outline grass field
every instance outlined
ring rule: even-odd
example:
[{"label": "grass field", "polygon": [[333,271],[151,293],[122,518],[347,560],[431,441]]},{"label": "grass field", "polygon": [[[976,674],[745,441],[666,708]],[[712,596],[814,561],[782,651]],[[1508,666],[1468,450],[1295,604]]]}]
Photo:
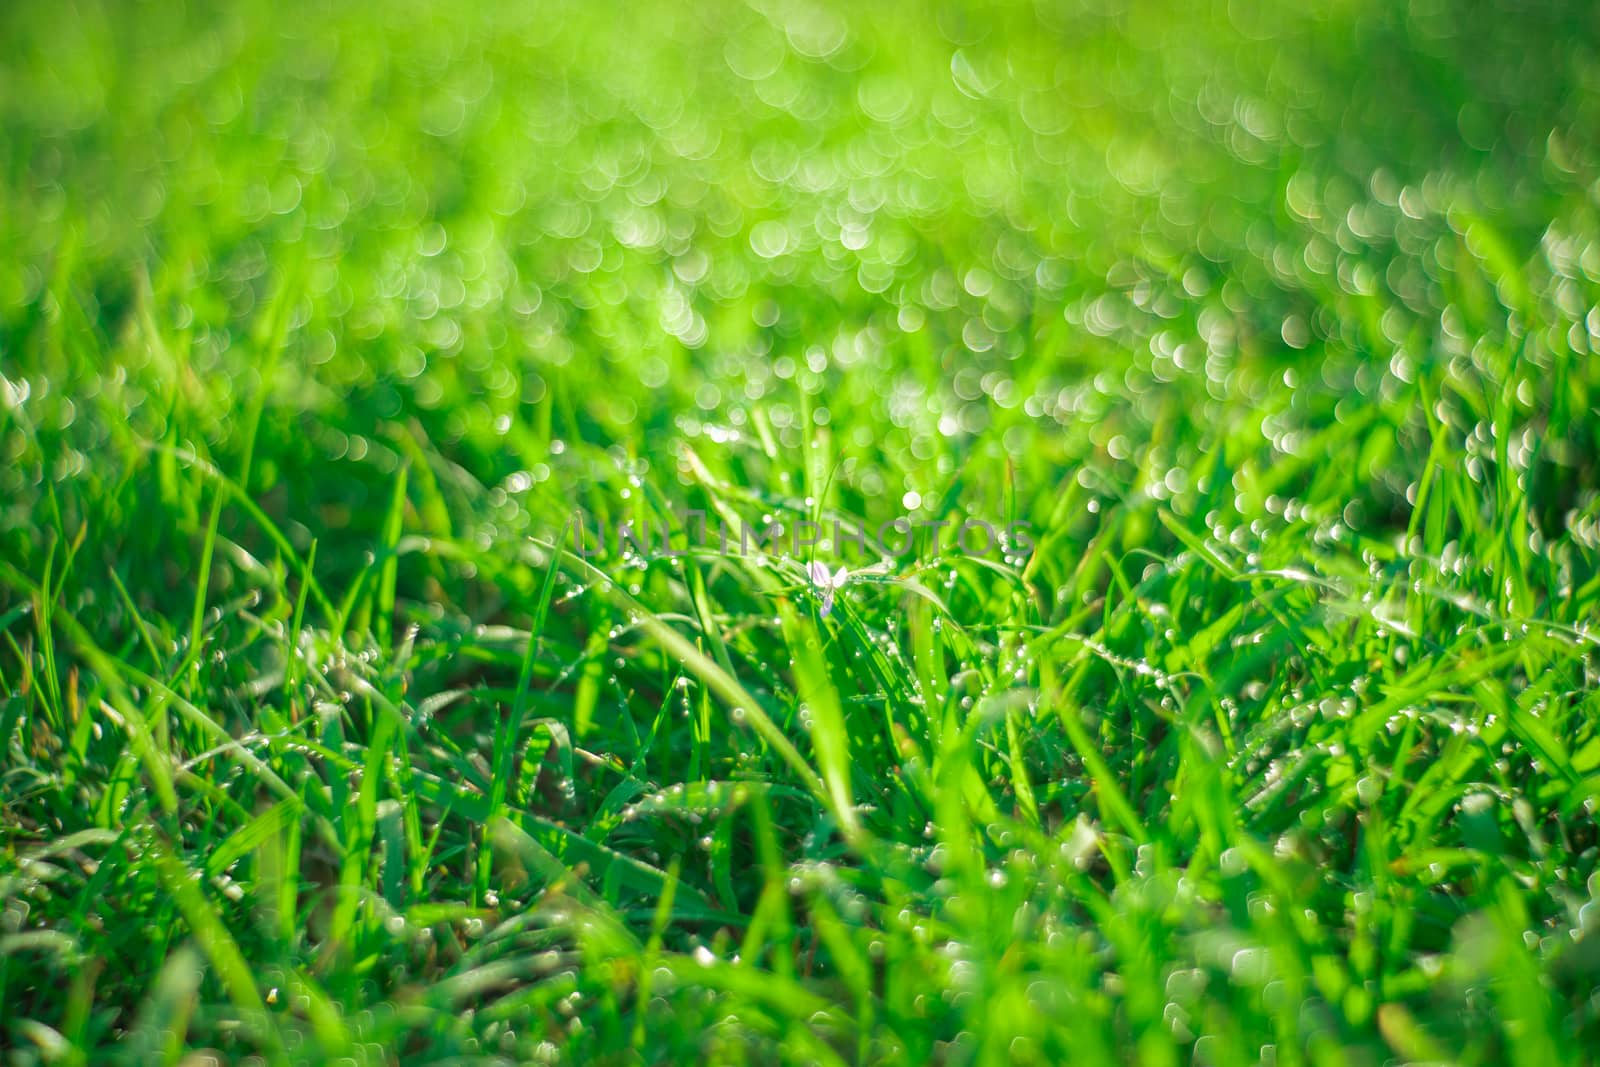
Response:
[{"label": "grass field", "polygon": [[[1600,76],[1600,12],[1585,3],[1070,4],[580,3],[203,4],[14,0],[0,10],[0,1052],[3,1063],[1229,1064],[1584,1063],[1600,1044]],[[905,552],[837,539],[744,552],[682,529],[691,510],[712,530],[912,526]],[[682,531],[667,547],[608,538],[620,524]],[[857,570],[829,600],[810,563]],[[953,534],[968,519],[990,524],[998,542],[965,546]]]}]

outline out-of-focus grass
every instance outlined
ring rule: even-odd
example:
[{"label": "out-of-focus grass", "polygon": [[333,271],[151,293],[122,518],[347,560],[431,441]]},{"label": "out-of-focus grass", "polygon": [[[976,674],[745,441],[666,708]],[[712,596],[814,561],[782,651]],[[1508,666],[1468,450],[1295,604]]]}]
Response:
[{"label": "out-of-focus grass", "polygon": [[[1579,1062],[1600,1038],[1596,654],[1600,341],[1600,26],[1589,5],[1351,3],[1256,13],[1241,5],[548,5],[68,4],[17,2],[0,25],[0,1042],[11,1062],[176,1062],[193,1052],[281,1061],[1230,1063]],[[757,519],[1031,521],[1038,545],[982,560],[928,551],[846,591],[826,618],[792,559],[576,557],[552,544],[577,507],[595,522],[658,521],[685,507]]]}]

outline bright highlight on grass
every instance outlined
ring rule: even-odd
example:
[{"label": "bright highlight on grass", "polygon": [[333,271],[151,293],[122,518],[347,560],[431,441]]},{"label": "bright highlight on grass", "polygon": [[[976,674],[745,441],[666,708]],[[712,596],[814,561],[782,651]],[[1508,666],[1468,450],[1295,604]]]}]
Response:
[{"label": "bright highlight on grass", "polygon": [[[1600,28],[1589,5],[1554,3],[1243,5],[811,2],[306,5],[12,1],[0,13],[0,1046],[4,1063],[1581,1064],[1600,1047],[1600,355]],[[740,553],[680,534],[687,513],[711,530],[784,529],[780,544]],[[610,535],[671,530],[658,552]]]}]

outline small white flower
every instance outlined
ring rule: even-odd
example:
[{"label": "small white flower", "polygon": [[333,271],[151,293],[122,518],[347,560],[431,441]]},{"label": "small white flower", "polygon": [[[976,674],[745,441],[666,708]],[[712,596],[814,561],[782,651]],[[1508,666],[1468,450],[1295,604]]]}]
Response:
[{"label": "small white flower", "polygon": [[809,573],[816,590],[821,597],[820,616],[827,617],[832,609],[836,593],[844,584],[849,576],[848,568],[841,564],[831,576],[826,564],[814,560],[809,563]]}]

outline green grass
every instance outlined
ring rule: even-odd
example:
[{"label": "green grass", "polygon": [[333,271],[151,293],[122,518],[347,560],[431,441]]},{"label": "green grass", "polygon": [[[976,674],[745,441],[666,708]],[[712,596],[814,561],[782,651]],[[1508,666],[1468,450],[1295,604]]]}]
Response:
[{"label": "green grass", "polygon": [[[7,1063],[385,1062],[875,1064],[1583,1063],[1600,1044],[1600,657],[1600,26],[1590,5],[1344,3],[1251,15],[1247,5],[569,4],[200,5],[14,1],[0,12],[0,985],[0,1054]],[[914,518],[1031,522],[1035,546],[975,559],[943,545],[848,585],[825,618],[797,560],[695,550],[677,559],[574,555],[568,521],[657,523],[688,507],[731,519],[893,521],[916,493]]]}]

